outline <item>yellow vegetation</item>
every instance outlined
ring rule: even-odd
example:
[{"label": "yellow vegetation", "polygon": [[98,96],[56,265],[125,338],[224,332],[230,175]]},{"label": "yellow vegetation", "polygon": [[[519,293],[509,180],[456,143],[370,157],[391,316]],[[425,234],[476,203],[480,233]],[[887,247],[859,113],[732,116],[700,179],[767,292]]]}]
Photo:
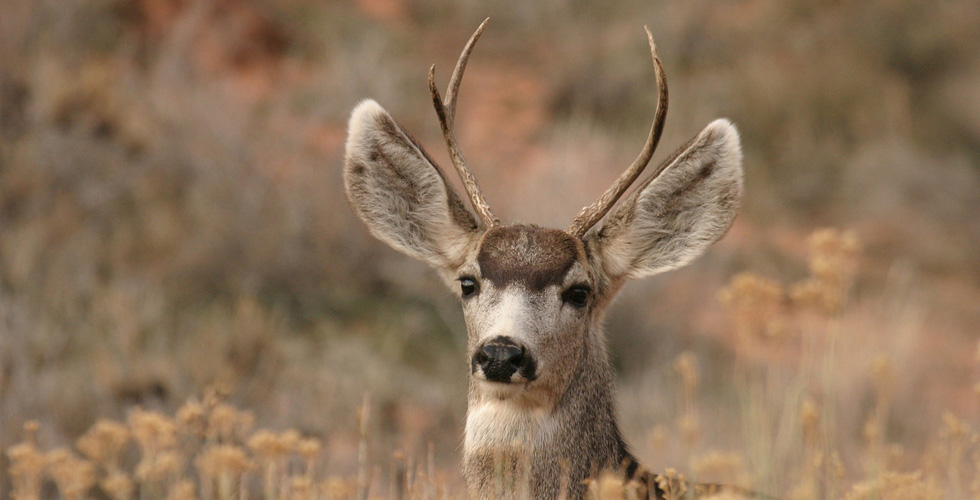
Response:
[{"label": "yellow vegetation", "polygon": [[[372,498],[372,470],[366,454],[368,399],[359,412],[360,469],[355,477],[332,475],[321,467],[322,442],[290,428],[281,432],[254,428],[254,416],[225,402],[226,389],[210,389],[202,400],[190,399],[171,416],[135,407],[124,422],[98,420],[75,444],[84,459],[65,447],[45,453],[38,448],[38,423],[24,423],[23,440],[7,449],[14,500],[40,500],[43,483],[49,479],[64,500],[95,498],[98,492],[114,500],[246,500],[254,496],[266,500],[357,499]],[[895,395],[895,369],[889,357],[880,354],[869,366],[874,398],[863,427],[863,472],[845,470],[840,455],[829,438],[835,427],[815,395],[804,395],[795,411],[798,466],[790,477],[782,478],[783,491],[776,492],[791,500],[937,500],[945,498],[980,498],[980,436],[974,427],[951,410],[944,414],[924,461],[908,471],[892,467],[901,451],[897,443],[888,443],[888,412]],[[843,313],[856,269],[858,242],[852,233],[823,229],[810,237],[810,277],[791,286],[788,300],[780,283],[743,272],[719,293],[740,333],[772,340],[773,324],[778,324],[779,335],[814,335],[813,329],[798,328],[799,318],[813,312],[832,317]],[[650,431],[649,446],[659,453],[673,438],[682,443],[690,458],[687,474],[670,467],[654,480],[669,498],[677,500],[694,497],[727,500],[743,498],[741,490],[708,490],[691,486],[689,479],[705,478],[748,489],[760,486],[747,456],[737,450],[702,449],[697,446],[701,436],[698,397],[701,374],[697,355],[687,350],[676,357],[672,369],[677,378],[678,409],[676,435],[659,425]],[[413,464],[398,454],[397,479],[387,488],[390,498],[451,498],[431,464]],[[643,498],[643,486],[636,481],[625,483],[617,474],[607,473],[588,483],[587,498],[598,500]],[[502,470],[503,491],[520,498],[515,479]]]}]

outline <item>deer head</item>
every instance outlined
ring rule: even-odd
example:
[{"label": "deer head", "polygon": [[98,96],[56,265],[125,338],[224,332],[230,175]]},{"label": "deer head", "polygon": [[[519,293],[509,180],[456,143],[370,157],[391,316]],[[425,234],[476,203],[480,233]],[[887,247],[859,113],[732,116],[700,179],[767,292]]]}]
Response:
[{"label": "deer head", "polygon": [[[460,299],[467,328],[470,389],[464,457],[466,478],[474,495],[485,497],[489,457],[523,442],[535,477],[565,466],[571,485],[603,467],[617,466],[631,457],[620,439],[611,402],[611,371],[599,322],[606,306],[627,279],[652,275],[686,265],[727,232],[736,215],[742,191],[741,154],[737,130],[724,118],[711,123],[636,186],[629,196],[621,198],[650,162],[664,126],[668,100],[666,78],[651,34],[647,31],[659,92],[657,109],[646,143],[637,159],[596,202],[580,211],[567,230],[547,229],[531,225],[502,225],[491,211],[457,144],[453,126],[459,85],[471,51],[486,24],[485,20],[464,47],[443,100],[436,88],[433,67],[429,73],[429,87],[450,157],[477,217],[470,212],[435,163],[380,105],[370,99],[356,106],[350,119],[344,169],[345,188],[351,205],[373,235],[406,254],[431,264]],[[557,495],[557,480],[531,479],[535,498]],[[567,442],[582,439],[576,447]]]}]

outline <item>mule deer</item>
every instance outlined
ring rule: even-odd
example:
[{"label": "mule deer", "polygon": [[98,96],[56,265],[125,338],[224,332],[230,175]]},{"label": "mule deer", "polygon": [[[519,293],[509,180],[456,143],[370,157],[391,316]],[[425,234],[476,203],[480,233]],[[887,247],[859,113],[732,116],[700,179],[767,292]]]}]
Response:
[{"label": "mule deer", "polygon": [[[478,218],[474,218],[436,164],[379,104],[368,99],[351,112],[344,164],[344,183],[351,206],[373,235],[404,253],[431,264],[460,298],[468,334],[469,393],[464,442],[463,473],[472,498],[497,498],[501,471],[532,498],[581,497],[585,480],[608,468],[621,471],[628,479],[637,475],[638,465],[621,437],[613,406],[613,375],[601,326],[602,314],[625,281],[685,266],[726,233],[735,218],[742,191],[741,151],[737,129],[726,119],[715,120],[665,161],[611,212],[614,206],[649,163],[663,130],[668,100],[666,78],[651,34],[647,31],[659,95],[655,117],[641,154],[596,202],[580,211],[566,231],[529,225],[502,225],[490,210],[458,146],[454,130],[455,108],[460,82],[471,51],[487,23],[482,23],[462,50],[444,99],[436,88],[433,65],[428,74],[429,89],[451,160]],[[663,495],[652,476],[643,476],[651,496]]]}]

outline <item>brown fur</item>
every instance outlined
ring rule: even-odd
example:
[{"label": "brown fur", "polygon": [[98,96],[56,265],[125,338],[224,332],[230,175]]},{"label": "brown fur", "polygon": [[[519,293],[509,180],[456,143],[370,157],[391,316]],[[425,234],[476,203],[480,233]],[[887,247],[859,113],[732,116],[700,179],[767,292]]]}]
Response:
[{"label": "brown fur", "polygon": [[[431,263],[458,294],[460,277],[473,278],[481,286],[478,292],[461,300],[467,326],[469,357],[485,342],[503,336],[522,344],[541,366],[535,378],[500,385],[471,375],[462,471],[473,499],[500,498],[501,479],[509,477],[513,484],[503,486],[520,498],[551,499],[565,492],[571,499],[584,495],[583,481],[606,469],[624,469],[652,486],[652,477],[642,474],[620,435],[613,404],[613,374],[600,325],[604,309],[627,278],[650,275],[687,264],[727,231],[735,215],[741,193],[741,156],[734,126],[717,120],[673,156],[660,174],[646,181],[612,213],[605,225],[579,239],[562,231],[529,225],[497,226],[482,232],[434,163],[375,102],[365,102],[352,115],[344,171],[348,197],[355,212],[375,235],[403,252]],[[563,292],[574,285],[587,285],[594,291],[586,307],[564,303]],[[652,487],[651,497],[659,498],[661,493]]]},{"label": "brown fur", "polygon": [[582,243],[563,231],[552,229],[543,229],[532,226],[517,225],[489,229],[482,241],[477,259],[483,278],[502,288],[510,284],[518,284],[526,287],[532,291],[541,291],[547,286],[560,284],[571,266],[582,253]]}]

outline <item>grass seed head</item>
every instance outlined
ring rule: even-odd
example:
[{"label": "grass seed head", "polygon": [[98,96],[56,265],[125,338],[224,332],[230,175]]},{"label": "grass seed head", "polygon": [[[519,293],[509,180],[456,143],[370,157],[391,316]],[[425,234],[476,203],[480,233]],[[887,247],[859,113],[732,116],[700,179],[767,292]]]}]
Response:
[{"label": "grass seed head", "polygon": [[695,477],[701,480],[709,479],[714,482],[734,483],[747,486],[748,478],[745,472],[744,459],[739,453],[714,450],[693,459],[691,469]]},{"label": "grass seed head", "polygon": [[199,402],[194,399],[190,399],[179,409],[176,415],[176,421],[178,428],[182,433],[200,436],[203,436],[206,430],[205,407]]},{"label": "grass seed head", "polygon": [[287,453],[291,453],[297,451],[300,440],[302,436],[296,429],[288,429],[279,435],[280,443],[287,451]]},{"label": "grass seed head", "polygon": [[782,315],[782,310],[785,294],[782,284],[745,271],[734,276],[728,285],[719,292],[719,297],[735,324],[737,333],[742,337],[766,340],[780,340],[787,334],[788,329]]},{"label": "grass seed head", "polygon": [[253,434],[249,439],[247,443],[248,447],[263,461],[272,461],[284,458],[293,452],[299,440],[299,434],[295,431],[288,431],[282,434],[278,434],[268,430],[262,429]]},{"label": "grass seed head", "polygon": [[177,427],[173,420],[160,413],[136,408],[130,414],[128,421],[133,434],[145,456],[164,450],[175,447],[177,443],[176,434]]},{"label": "grass seed head", "polygon": [[234,440],[249,433],[254,425],[254,415],[250,412],[238,410],[232,406],[224,403],[218,403],[211,411],[208,417],[207,434],[210,438],[222,441],[227,441]]},{"label": "grass seed head", "polygon": [[197,500],[197,488],[194,482],[183,478],[173,485],[168,495],[165,500]]},{"label": "grass seed head", "polygon": [[598,478],[591,480],[587,480],[587,492],[586,497],[592,500],[621,500],[625,498],[626,489],[622,477],[615,473],[607,470],[600,474]]},{"label": "grass seed head", "polygon": [[100,488],[113,500],[132,500],[135,489],[135,485],[130,476],[120,471],[108,472],[106,477],[101,480],[99,484]]},{"label": "grass seed head", "polygon": [[205,388],[203,399],[203,406],[208,409],[211,409],[228,399],[232,391],[231,386],[226,383],[221,382],[217,382]]},{"label": "grass seed head", "polygon": [[941,433],[942,438],[951,442],[965,442],[969,431],[969,425],[954,413],[947,411],[942,414],[943,426]]},{"label": "grass seed head", "polygon": [[220,444],[206,447],[198,456],[195,461],[195,465],[204,477],[215,478],[223,474],[230,474],[237,477],[253,467],[252,462],[244,449],[234,445]]},{"label": "grass seed head", "polygon": [[164,450],[144,457],[137,466],[135,472],[135,476],[142,481],[147,482],[161,482],[177,476],[182,471],[184,464],[184,458],[182,454],[175,450]]},{"label": "grass seed head", "polygon": [[300,455],[309,461],[315,459],[319,454],[322,448],[321,442],[315,438],[305,438],[300,440],[297,449]]},{"label": "grass seed head", "polygon": [[674,468],[667,468],[663,475],[659,475],[655,477],[655,482],[664,494],[665,500],[680,500],[684,499],[687,492],[687,485],[683,475],[678,473]]},{"label": "grass seed head", "polygon": [[128,427],[122,423],[110,420],[100,420],[76,441],[77,448],[89,459],[107,469],[118,469],[120,455],[131,439],[132,435]]},{"label": "grass seed head", "polygon": [[290,478],[289,485],[289,500],[308,500],[314,497],[314,490],[315,486],[312,479],[306,476],[295,476]]},{"label": "grass seed head", "polygon": [[942,491],[923,479],[920,472],[905,473],[887,472],[876,478],[856,484],[844,495],[843,500],[940,500],[944,498]]},{"label": "grass seed head", "polygon": [[852,282],[856,273],[860,247],[856,234],[852,231],[841,231],[834,229],[823,229],[814,232],[808,239],[809,255],[808,264],[811,277],[791,286],[789,295],[794,303],[804,308],[812,309],[827,315],[836,315],[842,311]]},{"label": "grass seed head", "polygon": [[59,448],[48,453],[48,473],[55,483],[63,498],[69,500],[76,500],[85,496],[88,491],[96,482],[95,468],[92,463],[75,455],[66,448]]},{"label": "grass seed head", "polygon": [[14,500],[38,500],[40,493],[41,480],[48,465],[48,457],[37,449],[37,433],[39,429],[39,424],[33,420],[24,424],[23,441],[8,448],[7,453],[10,460],[8,471],[12,484],[12,490],[11,495]]}]

